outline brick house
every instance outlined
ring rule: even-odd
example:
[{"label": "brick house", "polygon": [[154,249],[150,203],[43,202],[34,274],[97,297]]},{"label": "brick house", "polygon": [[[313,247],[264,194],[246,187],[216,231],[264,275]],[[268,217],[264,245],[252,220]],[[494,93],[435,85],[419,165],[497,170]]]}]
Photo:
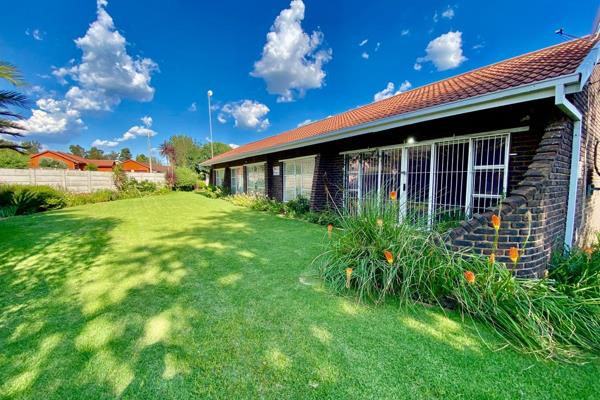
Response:
[{"label": "brick house", "polygon": [[397,191],[401,207],[399,218],[424,218],[430,223],[449,217],[464,220],[450,234],[450,242],[456,248],[468,247],[482,254],[490,253],[494,231],[489,222],[491,214],[502,212],[498,260],[507,261],[508,248],[523,245],[528,229],[527,212],[532,214],[531,235],[517,271],[521,275],[536,275],[542,273],[553,250],[588,243],[600,228],[600,147],[599,102],[600,68],[596,67],[599,55],[599,38],[596,34],[525,54],[399,94],[286,132],[244,145],[206,161],[203,165],[211,167],[211,183],[225,187],[233,192],[259,193],[283,201],[302,195],[309,198],[313,209],[320,210],[333,204],[351,211],[360,209],[361,201],[374,194],[384,197],[391,191]]},{"label": "brick house", "polygon": [[88,164],[92,164],[96,165],[98,171],[111,171],[116,163],[115,160],[86,159],[69,153],[48,150],[30,156],[29,164],[30,168],[40,168],[40,162],[44,159],[50,159],[62,162],[67,166],[67,169],[73,169],[84,170]]}]

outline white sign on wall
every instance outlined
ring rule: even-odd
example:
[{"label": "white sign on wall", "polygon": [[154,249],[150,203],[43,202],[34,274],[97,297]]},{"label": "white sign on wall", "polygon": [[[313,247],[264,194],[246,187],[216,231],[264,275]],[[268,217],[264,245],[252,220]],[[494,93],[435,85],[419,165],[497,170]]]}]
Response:
[{"label": "white sign on wall", "polygon": [[280,174],[280,166],[273,166],[273,176],[279,176]]}]

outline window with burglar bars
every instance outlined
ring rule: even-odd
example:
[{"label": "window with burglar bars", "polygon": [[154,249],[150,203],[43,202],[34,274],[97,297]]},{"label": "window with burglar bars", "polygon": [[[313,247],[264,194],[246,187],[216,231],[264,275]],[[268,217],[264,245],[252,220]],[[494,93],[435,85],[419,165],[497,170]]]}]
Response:
[{"label": "window with burglar bars", "polygon": [[265,195],[265,163],[250,165],[246,166],[247,172],[247,176],[248,182],[247,189],[248,193],[260,195]]},{"label": "window with burglar bars", "polygon": [[225,169],[223,168],[219,169],[215,169],[215,186],[223,186],[224,179],[225,173]]},{"label": "window with burglar bars", "polygon": [[466,137],[447,138],[424,143],[408,144],[345,154],[344,200],[346,209],[356,215],[369,199],[390,201],[390,192],[396,192],[399,205],[399,217],[415,223],[425,223],[429,224],[462,220],[496,205],[507,190],[509,147],[510,133],[501,133]]}]

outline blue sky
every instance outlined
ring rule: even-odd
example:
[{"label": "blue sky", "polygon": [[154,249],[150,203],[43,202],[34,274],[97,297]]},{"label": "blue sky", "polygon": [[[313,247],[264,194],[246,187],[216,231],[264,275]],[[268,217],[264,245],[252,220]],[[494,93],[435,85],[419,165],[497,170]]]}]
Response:
[{"label": "blue sky", "polygon": [[416,87],[529,51],[562,42],[553,30],[562,27],[567,33],[577,36],[589,34],[598,2],[582,0],[575,7],[563,2],[533,1],[471,2],[329,1],[192,2],[181,0],[144,2],[93,0],[21,1],[12,3],[10,17],[5,19],[0,34],[1,59],[19,67],[29,85],[25,89],[32,99],[31,110],[26,113],[30,136],[52,149],[65,150],[70,143],[90,147],[94,142],[107,151],[128,147],[135,153],[146,152],[145,134],[151,133],[154,147],[173,134],[185,133],[204,143],[208,137],[207,90],[212,88],[214,140],[239,145],[290,129],[305,121],[316,120],[366,103],[401,90]]}]

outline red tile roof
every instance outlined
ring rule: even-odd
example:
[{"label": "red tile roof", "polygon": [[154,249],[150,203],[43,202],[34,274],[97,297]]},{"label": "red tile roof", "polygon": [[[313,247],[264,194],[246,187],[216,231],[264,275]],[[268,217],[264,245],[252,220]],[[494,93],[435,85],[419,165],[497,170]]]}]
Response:
[{"label": "red tile roof", "polygon": [[42,155],[46,153],[53,153],[58,155],[68,160],[77,164],[83,164],[85,165],[90,164],[94,164],[99,167],[111,167],[115,164],[116,160],[110,160],[88,159],[69,153],[62,152],[49,150],[47,150],[40,153],[30,156],[35,157]]},{"label": "red tile roof", "polygon": [[450,78],[423,86],[337,115],[241,146],[219,155],[206,162],[212,164],[225,160],[242,158],[244,153],[261,152],[267,153],[269,148],[327,133],[426,108],[466,99],[479,95],[488,94],[574,73],[583,60],[598,40],[599,36],[595,35],[566,42],[473,70]]}]

